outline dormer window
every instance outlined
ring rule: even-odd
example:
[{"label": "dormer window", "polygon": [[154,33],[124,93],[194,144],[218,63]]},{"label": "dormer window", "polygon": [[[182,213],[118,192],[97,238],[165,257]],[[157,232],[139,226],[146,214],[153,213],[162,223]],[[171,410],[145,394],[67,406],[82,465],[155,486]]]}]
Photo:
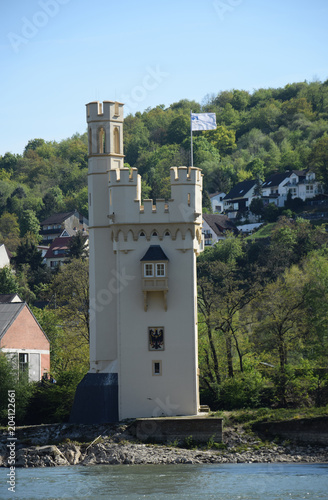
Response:
[{"label": "dormer window", "polygon": [[168,280],[167,276],[168,266],[168,259],[160,245],[151,245],[144,256],[141,260],[142,266],[142,288],[144,295],[144,308],[146,312],[148,308],[148,294],[152,292],[163,292],[164,304],[165,311],[167,309],[166,296],[168,289]]}]

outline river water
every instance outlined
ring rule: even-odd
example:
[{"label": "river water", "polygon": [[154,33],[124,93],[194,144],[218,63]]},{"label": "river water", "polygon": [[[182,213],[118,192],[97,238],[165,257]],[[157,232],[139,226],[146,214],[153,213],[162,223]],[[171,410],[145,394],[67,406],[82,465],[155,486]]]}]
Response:
[{"label": "river water", "polygon": [[16,469],[16,493],[9,492],[6,485],[8,469],[0,469],[0,499],[41,500],[69,499],[74,500],[90,499],[129,500],[149,499],[154,500],[181,499],[250,500],[297,500],[301,499],[314,500],[328,500],[328,464],[223,464],[189,465],[135,465],[95,466],[85,467],[81,466],[50,468]]}]

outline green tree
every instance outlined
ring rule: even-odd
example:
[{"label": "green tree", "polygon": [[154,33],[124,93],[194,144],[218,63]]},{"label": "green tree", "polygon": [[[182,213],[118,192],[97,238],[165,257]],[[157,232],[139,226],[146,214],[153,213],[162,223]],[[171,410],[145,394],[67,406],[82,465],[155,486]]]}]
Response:
[{"label": "green tree", "polygon": [[310,155],[310,164],[311,168],[313,168],[316,173],[319,180],[324,183],[326,191],[328,191],[328,135],[324,135],[323,137],[319,139],[315,142]]},{"label": "green tree", "polygon": [[6,266],[1,269],[0,270],[0,294],[10,294],[17,293],[18,291],[18,285],[15,276],[10,267]]},{"label": "green tree", "polygon": [[256,215],[260,217],[263,215],[263,211],[264,207],[263,202],[261,198],[253,198],[249,207],[251,212]]},{"label": "green tree", "polygon": [[41,239],[39,232],[40,232],[40,225],[39,221],[36,216],[35,212],[32,210],[24,210],[21,217],[20,222],[20,233],[21,237],[24,237],[29,232],[38,243]]},{"label": "green tree", "polygon": [[84,346],[88,347],[89,337],[89,265],[87,260],[75,258],[70,262],[62,266],[56,275],[49,289],[49,293],[51,297],[56,297],[56,311],[60,319],[63,328],[70,341],[74,342],[77,348]]},{"label": "green tree", "polygon": [[208,141],[214,145],[219,151],[221,155],[232,153],[236,148],[235,138],[235,134],[233,130],[229,130],[229,129],[222,125],[218,125],[216,129],[214,130],[203,132]]},{"label": "green tree", "polygon": [[270,355],[272,362],[279,364],[279,396],[280,404],[286,406],[286,386],[287,382],[286,373],[286,367],[289,360],[289,356],[301,351],[303,339],[307,336],[305,305],[306,277],[301,269],[294,265],[291,269],[285,271],[282,277],[279,277],[275,282],[269,283],[259,296],[253,303],[253,309],[258,319],[258,324],[254,331],[254,341],[259,352],[263,351]]},{"label": "green tree", "polygon": [[16,251],[20,241],[19,237],[20,233],[17,215],[6,212],[0,217],[0,241],[5,244],[8,249],[12,252]]},{"label": "green tree", "polygon": [[85,259],[88,255],[88,250],[86,246],[87,242],[87,236],[81,231],[77,231],[76,235],[72,236],[69,242],[69,244],[68,255],[70,260],[75,259]]},{"label": "green tree", "polygon": [[181,114],[175,117],[171,122],[168,128],[167,133],[167,139],[169,143],[174,144],[172,143],[180,144],[188,137],[190,136],[190,116]]}]

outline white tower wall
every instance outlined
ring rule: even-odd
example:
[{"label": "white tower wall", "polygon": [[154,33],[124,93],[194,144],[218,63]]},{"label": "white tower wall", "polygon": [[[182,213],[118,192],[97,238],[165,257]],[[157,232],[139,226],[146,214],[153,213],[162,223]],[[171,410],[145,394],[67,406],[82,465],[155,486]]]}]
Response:
[{"label": "white tower wall", "polygon": [[[195,415],[198,411],[197,310],[196,257],[200,250],[201,241],[202,175],[198,168],[171,167],[171,200],[144,200],[141,205],[141,180],[136,169],[124,168],[123,143],[123,104],[107,101],[102,104],[95,102],[87,104],[87,118],[89,135],[90,289],[90,371],[80,389],[80,400],[89,401],[88,405],[94,408],[94,413],[85,418],[76,416],[81,411],[77,402],[73,421],[98,422],[116,418],[120,419],[166,415]],[[154,275],[145,275],[146,264]],[[153,342],[154,331],[162,341]],[[95,394],[100,394],[101,401],[95,402]]]}]

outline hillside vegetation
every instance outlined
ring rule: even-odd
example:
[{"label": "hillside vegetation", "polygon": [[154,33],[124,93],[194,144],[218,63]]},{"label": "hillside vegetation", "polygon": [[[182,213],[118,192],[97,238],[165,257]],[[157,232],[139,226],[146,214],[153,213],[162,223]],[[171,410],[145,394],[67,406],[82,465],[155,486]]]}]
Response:
[{"label": "hillside vegetation", "polygon": [[[202,402],[216,409],[272,407],[322,406],[328,403],[328,234],[323,226],[315,226],[306,220],[281,217],[277,223],[263,227],[254,238],[228,237],[201,255],[198,262],[199,304],[199,359]],[[258,89],[251,94],[242,90],[225,91],[206,97],[202,103],[184,100],[167,107],[161,106],[125,117],[124,127],[125,161],[128,166],[137,167],[143,178],[142,193],[144,198],[170,198],[169,170],[172,165],[190,165],[190,112],[216,112],[218,126],[216,131],[194,133],[194,165],[203,169],[205,192],[227,191],[239,181],[250,178],[263,178],[274,172],[312,168],[328,194],[328,82],[294,83],[278,89]],[[29,141],[22,155],[7,153],[0,159],[0,243],[5,243],[14,256],[13,268],[0,270],[0,293],[17,293],[31,304],[37,299],[47,299],[50,305],[44,310],[35,310],[38,319],[51,341],[52,371],[58,381],[56,388],[34,391],[35,408],[57,407],[56,417],[45,414],[43,418],[67,419],[75,385],[88,368],[88,262],[80,255],[71,256],[71,261],[54,273],[44,266],[37,250],[39,222],[53,213],[77,209],[86,216],[88,211],[87,178],[87,134],[77,134],[58,143],[36,138]],[[9,368],[3,360],[1,369],[6,380]],[[29,415],[28,401],[21,405]],[[71,395],[64,402],[62,394]],[[204,206],[209,203],[205,195]]]}]

